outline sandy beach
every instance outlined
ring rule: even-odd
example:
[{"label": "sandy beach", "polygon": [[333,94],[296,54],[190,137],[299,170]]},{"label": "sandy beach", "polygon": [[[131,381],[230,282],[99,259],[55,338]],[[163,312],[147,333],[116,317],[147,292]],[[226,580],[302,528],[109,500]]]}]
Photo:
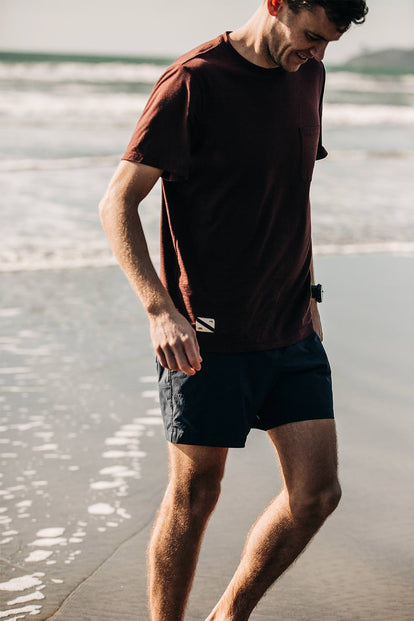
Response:
[{"label": "sandy beach", "polygon": [[[56,621],[147,621],[145,586],[145,546],[167,477],[165,444],[158,407],[153,357],[144,314],[118,267],[1,273],[2,307],[0,393],[0,545],[0,619],[52,619]],[[414,303],[413,257],[384,255],[316,257],[316,275],[327,292],[321,309],[326,347],[333,371],[335,403],[340,445],[340,471],[344,494],[342,503],[303,556],[269,592],[251,617],[252,621],[411,621],[414,616],[413,573],[414,569],[413,426],[413,344],[412,310]],[[238,561],[246,534],[254,518],[278,491],[280,483],[272,450],[264,433],[251,432],[246,449],[230,450],[222,496],[206,535],[187,616],[188,621],[203,621],[228,581]]]}]

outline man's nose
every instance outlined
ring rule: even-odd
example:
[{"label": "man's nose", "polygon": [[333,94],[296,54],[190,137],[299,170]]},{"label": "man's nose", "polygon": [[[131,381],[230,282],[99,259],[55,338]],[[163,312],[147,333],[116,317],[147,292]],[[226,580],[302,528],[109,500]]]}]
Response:
[{"label": "man's nose", "polygon": [[328,42],[322,41],[312,47],[310,51],[312,55],[316,60],[321,61],[323,60]]}]

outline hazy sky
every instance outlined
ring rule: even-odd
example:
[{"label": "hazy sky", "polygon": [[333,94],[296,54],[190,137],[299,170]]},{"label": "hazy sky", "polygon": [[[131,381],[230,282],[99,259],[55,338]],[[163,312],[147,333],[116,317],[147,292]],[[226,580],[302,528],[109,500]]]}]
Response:
[{"label": "hazy sky", "polygon": [[[144,54],[177,55],[226,30],[236,29],[253,13],[261,0],[175,0],[0,0],[0,50],[12,50],[139,55]],[[363,48],[374,49],[389,47],[414,47],[414,0],[372,0],[367,2],[370,10],[365,26],[355,26],[337,43],[331,44],[325,60],[340,61],[360,52]]]}]

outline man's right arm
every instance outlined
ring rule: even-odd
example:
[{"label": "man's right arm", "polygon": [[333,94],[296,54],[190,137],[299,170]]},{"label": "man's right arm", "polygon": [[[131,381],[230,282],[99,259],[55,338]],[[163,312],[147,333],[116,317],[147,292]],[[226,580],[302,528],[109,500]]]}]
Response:
[{"label": "man's right arm", "polygon": [[115,256],[148,315],[152,342],[161,365],[170,369],[178,369],[191,376],[201,368],[201,358],[195,331],[187,320],[180,314],[158,276],[150,258],[138,211],[139,204],[145,198],[161,175],[163,170],[140,164],[123,160],[118,167],[99,206],[101,222]]}]

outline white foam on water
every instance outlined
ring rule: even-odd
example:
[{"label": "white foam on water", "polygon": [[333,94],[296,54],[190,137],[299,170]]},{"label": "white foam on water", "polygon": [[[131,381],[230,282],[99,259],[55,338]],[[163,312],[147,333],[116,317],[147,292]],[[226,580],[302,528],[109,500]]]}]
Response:
[{"label": "white foam on water", "polygon": [[65,528],[59,527],[49,527],[51,528],[47,528],[39,530],[36,534],[39,537],[60,537],[65,532]]},{"label": "white foam on water", "polygon": [[62,579],[58,579],[52,578],[51,581],[52,582],[56,584],[62,584],[63,582],[63,580]]},{"label": "white foam on water", "polygon": [[130,441],[128,439],[113,437],[105,439],[105,444],[110,446],[113,445],[120,445],[118,446],[126,445],[130,444]]},{"label": "white foam on water", "polygon": [[8,537],[6,538],[1,540],[0,542],[0,546],[2,545],[6,545],[6,544],[11,542],[12,540],[13,542],[13,537]]},{"label": "white foam on water", "polygon": [[42,431],[40,432],[36,432],[32,435],[34,435],[34,437],[38,437],[43,439],[46,443],[48,441],[55,435],[53,431]]},{"label": "white foam on water", "polygon": [[161,416],[161,409],[159,408],[151,408],[146,411],[146,414],[153,416]]},{"label": "white foam on water", "polygon": [[328,70],[327,79],[327,83],[329,90],[352,91],[374,93],[388,93],[393,92],[414,94],[414,76],[410,75],[390,76],[386,75],[376,76],[371,76],[365,73],[360,73],[344,71],[334,71]]},{"label": "white foam on water", "polygon": [[24,500],[24,501],[17,502],[15,506],[19,508],[31,507],[32,503],[32,500]]},{"label": "white foam on water", "polygon": [[132,123],[139,117],[148,99],[147,95],[136,93],[118,93],[114,92],[102,94],[95,93],[69,94],[65,92],[61,95],[56,91],[49,93],[45,91],[15,91],[4,92],[0,101],[0,116],[6,116],[9,123],[34,126],[50,126],[55,124],[59,126],[86,127],[98,127],[109,123],[130,128]]},{"label": "white foam on water", "polygon": [[106,503],[96,503],[98,504],[90,505],[88,508],[88,512],[93,515],[110,515],[114,513],[115,512],[115,508],[110,505]]},{"label": "white foam on water", "polygon": [[117,514],[121,517],[125,519],[130,519],[131,517],[131,516],[126,510],[122,508],[118,508],[117,510]]},{"label": "white foam on water", "polygon": [[25,558],[25,562],[39,562],[45,560],[54,553],[52,551],[42,550],[36,550],[32,552],[31,552],[28,557]]},{"label": "white foam on water", "polygon": [[79,169],[115,166],[119,163],[119,155],[110,155],[108,156],[97,156],[70,158],[40,159],[5,160],[0,162],[0,173],[9,172],[36,171]]},{"label": "white foam on water", "polygon": [[75,537],[71,537],[70,539],[69,537],[69,542],[72,543],[82,543],[83,539]]},{"label": "white foam on water", "polygon": [[58,446],[57,444],[46,444],[42,445],[36,446],[31,449],[34,451],[44,451],[55,450],[59,447]]},{"label": "white foam on water", "polygon": [[410,256],[414,254],[414,242],[373,242],[371,243],[347,244],[319,244],[314,247],[315,251],[315,254],[326,255],[339,254],[344,255],[367,254],[377,254],[386,253],[400,255],[408,255]]},{"label": "white foam on water", "polygon": [[146,453],[142,451],[118,451],[112,450],[114,451],[107,451],[102,454],[102,457],[111,459],[125,457],[145,457]]},{"label": "white foam on water", "polygon": [[107,474],[112,475],[118,477],[122,479],[136,476],[139,473],[135,470],[132,470],[122,466],[116,466],[113,468],[111,467],[102,469],[99,474]]},{"label": "white foam on water", "polygon": [[414,108],[410,106],[370,105],[363,106],[355,104],[346,104],[326,103],[324,107],[324,124],[326,127],[345,126],[394,125],[410,125],[414,124]]},{"label": "white foam on water", "polygon": [[28,602],[29,601],[37,600],[41,600],[45,598],[45,595],[40,591],[36,591],[32,593],[24,596],[21,596],[12,600],[6,603],[9,605],[9,606]]},{"label": "white foam on water", "polygon": [[43,546],[50,547],[58,545],[60,546],[67,545],[67,539],[62,537],[50,538],[48,538],[42,537],[28,544],[30,546]]},{"label": "white foam on water", "polygon": [[142,62],[138,59],[134,62],[126,63],[121,60],[110,62],[101,61],[97,62],[73,62],[69,61],[53,62],[0,62],[0,79],[8,81],[28,81],[32,83],[69,84],[74,83],[78,85],[84,83],[88,85],[95,83],[99,84],[124,83],[130,84],[143,83],[154,84],[166,67],[162,65],[154,64],[150,62]]},{"label": "white foam on water", "polygon": [[107,521],[106,526],[113,528],[117,527],[120,525],[116,522],[114,522],[110,521],[112,522],[108,522]]},{"label": "white foam on water", "polygon": [[0,524],[9,524],[12,520],[13,519],[7,516],[1,516],[0,519]]},{"label": "white foam on water", "polygon": [[[31,615],[36,615],[40,613],[41,607],[40,605],[30,605],[22,608],[14,609],[10,609],[12,610],[1,612],[0,610],[0,619],[9,617],[12,615],[24,613],[28,613]],[[22,617],[16,617],[19,618],[24,618]]]},{"label": "white foam on water", "polygon": [[0,583],[0,591],[23,591],[33,587],[36,587],[42,585],[42,583],[39,577],[43,577],[46,574],[40,573],[36,573],[32,574],[26,575],[20,577],[11,579],[6,582]]},{"label": "white foam on water", "polygon": [[157,377],[155,376],[141,376],[143,377],[139,378],[141,383],[156,383],[157,381]]},{"label": "white foam on water", "polygon": [[141,393],[143,398],[153,398],[156,400],[160,399],[159,398],[159,394],[158,390],[145,390]]},{"label": "white foam on water", "polygon": [[10,429],[21,431],[25,431],[30,430],[36,427],[41,426],[43,425],[42,421],[36,420],[35,421],[27,423],[14,424],[10,425]]},{"label": "white foam on water", "polygon": [[19,531],[15,530],[8,530],[10,531],[5,531],[3,534],[3,536],[7,536],[20,534],[19,533]]},{"label": "white foam on water", "polygon": [[163,422],[162,418],[150,417],[144,417],[136,419],[136,420],[140,422],[141,422],[146,425],[161,425],[164,423]]},{"label": "white foam on water", "polygon": [[90,484],[90,488],[96,490],[101,490],[117,488],[123,485],[123,481],[119,480],[114,480],[116,481],[100,481],[94,482]]},{"label": "white foam on water", "polygon": [[105,467],[98,472],[103,475],[107,475],[108,474],[116,476],[123,476],[124,472],[128,471],[128,470],[127,466],[121,465],[117,465],[113,466]]},{"label": "white foam on water", "polygon": [[79,466],[73,465],[71,466],[69,466],[68,470],[71,471],[78,471],[80,469]]},{"label": "white foam on water", "polygon": [[141,433],[141,430],[133,429],[122,429],[118,431],[117,431],[115,435],[115,437],[133,438],[140,437]]}]

